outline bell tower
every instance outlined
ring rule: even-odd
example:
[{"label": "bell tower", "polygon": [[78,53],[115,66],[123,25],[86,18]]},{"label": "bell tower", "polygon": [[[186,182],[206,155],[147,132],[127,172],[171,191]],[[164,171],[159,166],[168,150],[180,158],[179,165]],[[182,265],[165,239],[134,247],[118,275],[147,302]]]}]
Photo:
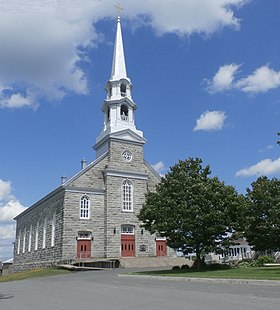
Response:
[{"label": "bell tower", "polygon": [[134,114],[137,107],[132,98],[132,84],[130,80],[127,76],[121,28],[120,16],[118,16],[117,21],[116,33],[113,57],[111,75],[110,79],[107,82],[105,88],[107,96],[102,105],[102,111],[104,114],[104,126],[101,134],[97,137],[96,142],[93,148],[96,150],[96,157],[99,157],[108,151],[109,143],[111,139],[140,144],[145,144],[146,140],[143,136],[143,132],[136,129]]}]

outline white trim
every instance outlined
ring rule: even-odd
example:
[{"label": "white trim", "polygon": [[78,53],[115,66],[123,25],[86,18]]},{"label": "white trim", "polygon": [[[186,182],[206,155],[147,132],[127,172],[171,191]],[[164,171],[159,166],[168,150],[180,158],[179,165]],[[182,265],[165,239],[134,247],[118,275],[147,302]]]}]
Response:
[{"label": "white trim", "polygon": [[51,225],[51,247],[54,247],[55,243],[55,231],[56,219],[56,215],[54,212]]},{"label": "white trim", "polygon": [[29,233],[28,248],[28,252],[31,252],[32,236],[32,225],[31,223]]},{"label": "white trim", "polygon": [[134,207],[133,202],[133,194],[134,188],[132,180],[126,179],[122,182],[122,211],[125,212],[133,212]]},{"label": "white trim", "polygon": [[71,188],[67,189],[69,188],[65,189],[65,192],[78,193],[83,193],[85,195],[91,194],[98,195],[104,195],[105,193],[105,191],[103,190],[90,190],[82,188],[78,189],[80,188],[70,189]]},{"label": "white trim", "polygon": [[140,180],[148,180],[148,174],[146,174],[134,172],[119,170],[109,169],[105,169],[104,171],[104,175],[107,176],[111,176],[127,178],[135,179]]},{"label": "white trim", "polygon": [[[85,194],[84,194],[80,197],[79,210],[79,218],[82,219],[86,219],[86,220],[90,219],[91,215],[91,200],[89,196]],[[86,206],[84,200],[86,199],[87,200],[86,204]],[[81,216],[84,215],[85,215],[86,213],[86,216]]]},{"label": "white trim", "polygon": [[38,250],[38,246],[39,232],[39,219],[37,222],[35,233],[35,245],[34,250],[36,251]]}]

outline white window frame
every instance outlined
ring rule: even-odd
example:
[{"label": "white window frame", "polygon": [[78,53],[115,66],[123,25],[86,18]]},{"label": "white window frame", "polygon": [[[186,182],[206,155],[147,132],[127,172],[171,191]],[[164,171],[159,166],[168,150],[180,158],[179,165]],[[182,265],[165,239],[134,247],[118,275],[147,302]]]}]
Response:
[{"label": "white window frame", "polygon": [[20,254],[20,250],[21,240],[21,231],[20,229],[18,236],[17,250],[17,254]]},{"label": "white window frame", "polygon": [[135,233],[135,229],[133,225],[125,224],[126,225],[121,225],[121,234],[125,234],[134,235]]},{"label": "white window frame", "polygon": [[80,219],[90,219],[90,210],[91,204],[90,197],[87,195],[82,195],[80,199],[80,207],[79,211],[80,215]]},{"label": "white window frame", "polygon": [[122,211],[127,212],[133,212],[133,184],[131,180],[127,179],[122,182]]},{"label": "white window frame", "polygon": [[31,252],[32,236],[32,225],[31,223],[29,233],[28,248],[28,252]]},{"label": "white window frame", "polygon": [[45,217],[43,225],[43,234],[42,245],[42,249],[45,249],[46,247],[46,238],[47,224],[47,220]]},{"label": "white window frame", "polygon": [[54,247],[55,243],[55,229],[56,219],[56,215],[54,212],[52,221],[51,234],[51,247]]},{"label": "white window frame", "polygon": [[35,235],[35,247],[34,248],[36,252],[38,250],[38,246],[39,232],[39,221],[38,221],[36,226]]},{"label": "white window frame", "polygon": [[26,239],[26,229],[25,227],[23,237],[22,251],[23,255],[25,253]]}]

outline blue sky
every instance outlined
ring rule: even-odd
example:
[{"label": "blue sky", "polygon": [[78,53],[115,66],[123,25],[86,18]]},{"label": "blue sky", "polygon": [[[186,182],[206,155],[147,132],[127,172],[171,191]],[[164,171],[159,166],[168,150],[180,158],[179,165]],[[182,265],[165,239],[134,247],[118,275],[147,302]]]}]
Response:
[{"label": "blue sky", "polygon": [[[217,176],[227,184],[235,186],[240,193],[245,193],[247,187],[260,175],[280,177],[280,148],[276,143],[278,138],[280,110],[280,2],[273,0],[150,0],[142,1],[122,0],[122,26],[127,72],[133,83],[133,98],[138,107],[135,115],[137,128],[143,131],[148,141],[145,147],[145,158],[163,174],[179,160],[191,157],[199,157],[212,168],[212,174]],[[24,5],[21,0],[0,1],[0,135],[1,141],[0,164],[0,258],[10,257],[15,226],[12,218],[60,185],[60,178],[64,173],[68,178],[79,171],[82,158],[90,162],[96,158],[92,147],[103,126],[102,104],[105,97],[104,85],[110,76],[116,21],[115,1],[79,0],[25,0]]]}]

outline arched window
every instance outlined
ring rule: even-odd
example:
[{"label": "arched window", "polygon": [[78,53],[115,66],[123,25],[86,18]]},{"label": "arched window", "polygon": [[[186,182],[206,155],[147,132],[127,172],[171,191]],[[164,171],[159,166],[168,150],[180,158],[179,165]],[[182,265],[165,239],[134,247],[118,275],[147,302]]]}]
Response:
[{"label": "arched window", "polygon": [[131,181],[129,180],[124,180],[122,184],[122,206],[123,206],[122,210],[124,211],[128,211],[132,212],[133,210],[133,185]]},{"label": "arched window", "polygon": [[32,251],[31,250],[32,238],[32,224],[30,225],[29,234],[28,248],[28,252]]},{"label": "arched window", "polygon": [[46,247],[46,238],[47,224],[47,220],[45,217],[43,225],[43,236],[42,245],[42,249],[45,249]]},{"label": "arched window", "polygon": [[83,219],[89,219],[90,217],[90,200],[88,196],[85,195],[81,197],[80,202],[80,218]]},{"label": "arched window", "polygon": [[35,251],[38,250],[38,246],[39,232],[39,220],[37,223],[35,234],[35,248],[34,246]]},{"label": "arched window", "polygon": [[26,228],[24,229],[23,240],[22,249],[22,253],[25,253],[26,237]]},{"label": "arched window", "polygon": [[107,110],[107,121],[111,120],[110,119],[110,107],[108,107]]},{"label": "arched window", "polygon": [[21,231],[19,231],[18,237],[17,250],[17,254],[21,253],[20,252],[21,238]]},{"label": "arched window", "polygon": [[121,115],[121,119],[124,121],[128,121],[128,108],[124,103],[121,107],[121,112],[120,110]]},{"label": "arched window", "polygon": [[121,84],[120,88],[121,96],[124,97],[126,96],[126,85],[125,84]]},{"label": "arched window", "polygon": [[56,220],[56,216],[54,213],[53,216],[51,226],[51,246],[53,247],[55,244],[55,228]]}]

